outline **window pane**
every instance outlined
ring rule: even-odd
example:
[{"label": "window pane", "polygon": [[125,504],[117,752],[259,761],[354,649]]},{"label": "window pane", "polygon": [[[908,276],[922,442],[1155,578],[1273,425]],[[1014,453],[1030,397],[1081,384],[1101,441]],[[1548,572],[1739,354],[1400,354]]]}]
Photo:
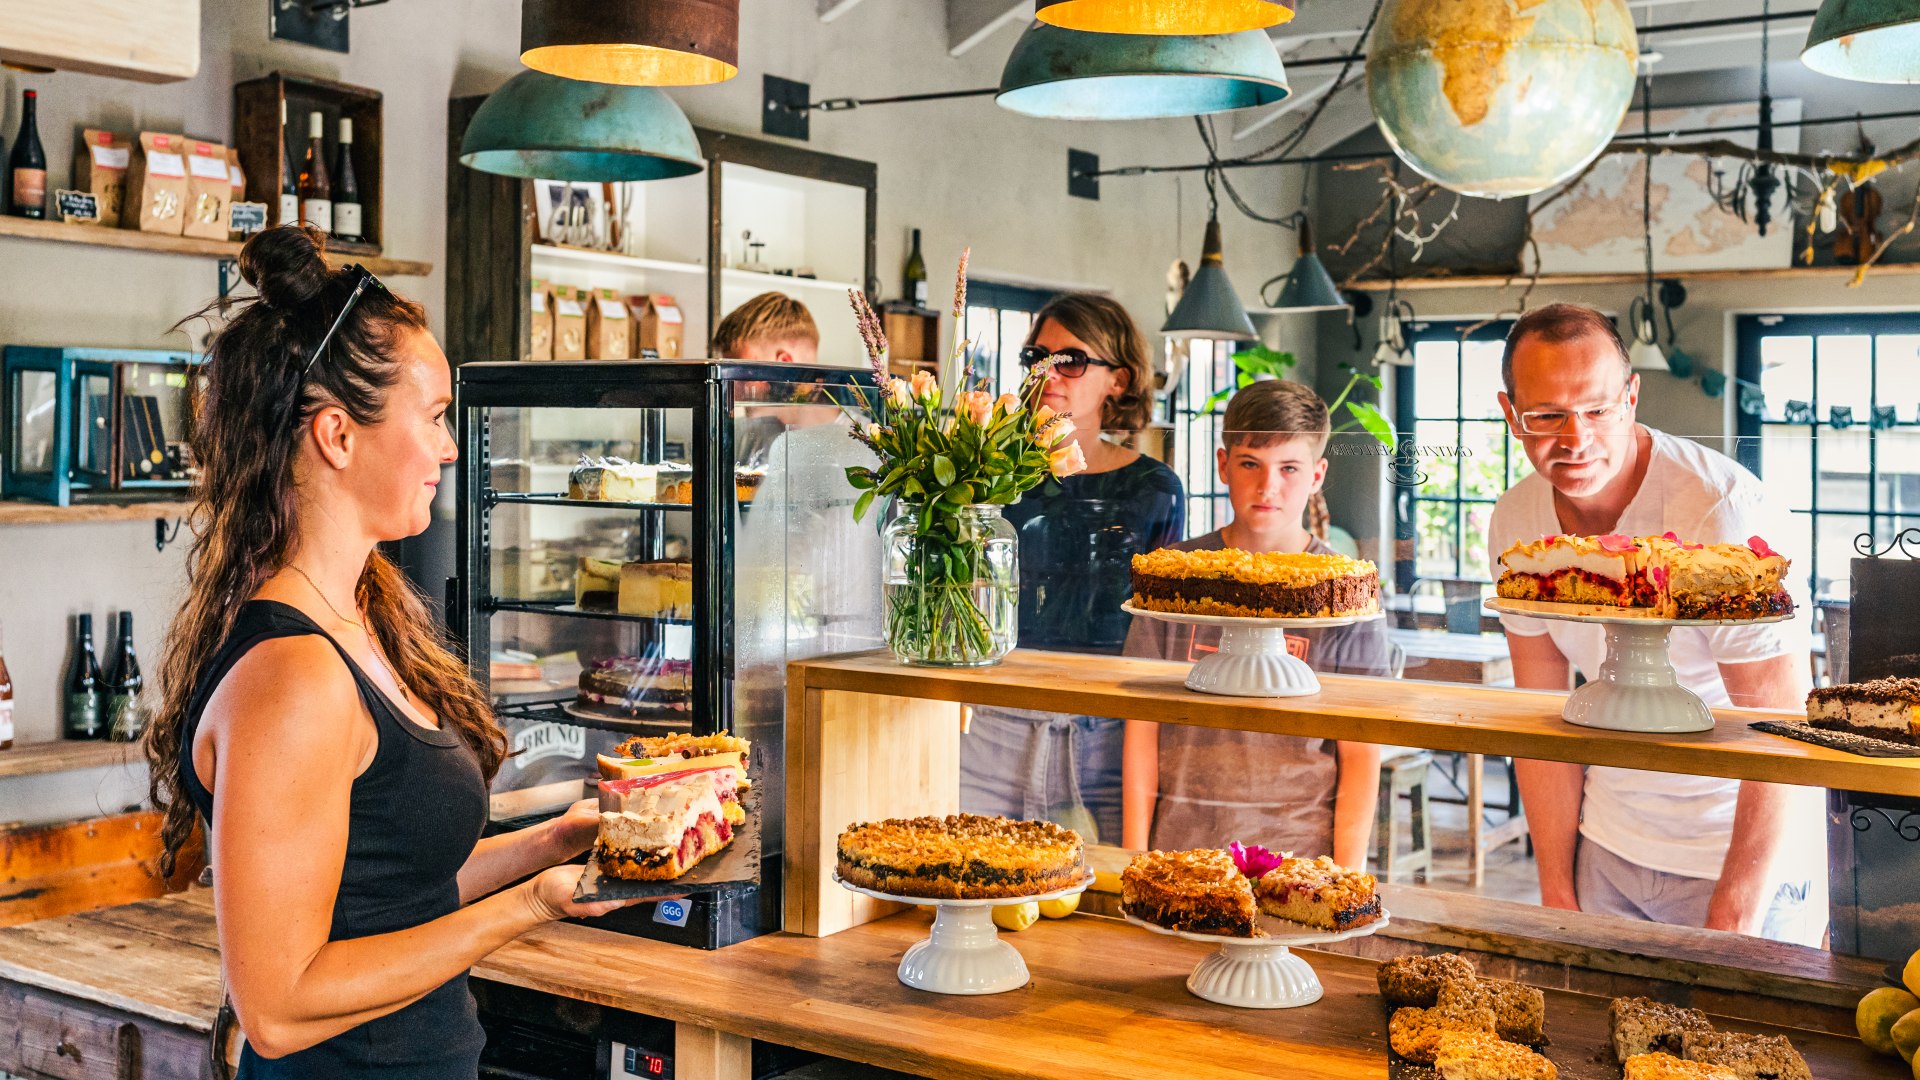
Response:
[{"label": "window pane", "polygon": [[1785,404],[1788,400],[1813,401],[1813,386],[1811,360],[1812,342],[1808,336],[1769,336],[1761,338],[1760,347],[1762,372],[1760,381],[1766,404],[1766,417],[1773,419],[1783,418]]},{"label": "window pane", "polygon": [[1464,344],[1461,354],[1461,415],[1468,418],[1501,418],[1497,395],[1504,387],[1501,377],[1501,361],[1505,343],[1490,341],[1471,341]]},{"label": "window pane", "polygon": [[[1878,493],[1876,510],[1908,514],[1920,514],[1920,433],[1910,428],[1885,430],[1873,434],[1878,471]],[[1882,365],[1883,380],[1887,369]]]},{"label": "window pane", "polygon": [[1814,514],[1801,512],[1787,514],[1784,526],[1788,531],[1778,539],[1771,535],[1762,536],[1771,547],[1785,555],[1790,561],[1787,587],[1798,604],[1812,598],[1811,585],[1813,578],[1813,534]]},{"label": "window pane", "polygon": [[[1817,535],[1818,555],[1814,565],[1816,596],[1847,596],[1851,562],[1857,553],[1854,546],[1856,538],[1869,530],[1869,519],[1864,516],[1822,514],[1817,516]],[[1806,582],[1803,577],[1794,591],[1801,594]],[[1792,571],[1798,573],[1801,564],[1796,558]],[[1892,538],[1891,527],[1885,527],[1887,540]]]},{"label": "window pane", "polygon": [[1868,420],[1872,386],[1872,338],[1865,335],[1821,335],[1817,343],[1818,386],[1818,420],[1827,421],[1832,406],[1850,407],[1857,423]]},{"label": "window pane", "polygon": [[[1457,459],[1447,455],[1416,451],[1416,460],[1412,463],[1418,474],[1424,474],[1427,478],[1417,491],[1421,496],[1451,498],[1456,496]],[[1415,428],[1414,441],[1418,448],[1451,447],[1459,442],[1459,425],[1451,421],[1418,421]]]},{"label": "window pane", "polygon": [[[1893,406],[1897,417],[1902,420],[1920,420],[1920,335],[1879,335],[1876,344],[1876,405]],[[1883,455],[1882,468],[1887,466]]]},{"label": "window pane", "polygon": [[1415,401],[1416,416],[1423,418],[1447,418],[1455,416],[1458,403],[1458,365],[1459,353],[1458,342],[1451,340],[1431,340],[1414,343]]},{"label": "window pane", "polygon": [[1839,432],[1823,425],[1819,430],[1817,447],[1819,470],[1818,506],[1822,509],[1868,509],[1868,474],[1871,440],[1869,432],[1860,426]]},{"label": "window pane", "polygon": [[1505,490],[1505,464],[1502,458],[1502,448],[1507,439],[1504,423],[1470,422],[1462,425],[1464,430],[1460,448],[1464,453],[1457,460],[1462,476],[1462,496],[1469,498],[1497,499]]},{"label": "window pane", "polygon": [[1423,501],[1416,501],[1416,576],[1454,576],[1456,565],[1456,504]]},{"label": "window pane", "polygon": [[1461,505],[1463,538],[1462,549],[1461,576],[1474,577],[1488,576],[1492,572],[1487,547],[1487,526],[1493,509],[1492,505],[1483,503],[1471,503]]},{"label": "window pane", "polygon": [[1812,457],[1812,428],[1774,424],[1765,426],[1760,441],[1760,474],[1768,492],[1783,500],[1790,509],[1810,508],[1813,504],[1811,465]]},{"label": "window pane", "polygon": [[1024,345],[1032,324],[1032,314],[1024,311],[1001,310],[999,324],[1000,337],[999,350],[1001,361],[999,387],[1008,389],[1017,386],[1023,374],[1018,362],[1019,351]]},{"label": "window pane", "polygon": [[1506,437],[1508,467],[1509,473],[1509,488],[1527,476],[1532,475],[1535,470],[1522,445],[1509,433]]}]

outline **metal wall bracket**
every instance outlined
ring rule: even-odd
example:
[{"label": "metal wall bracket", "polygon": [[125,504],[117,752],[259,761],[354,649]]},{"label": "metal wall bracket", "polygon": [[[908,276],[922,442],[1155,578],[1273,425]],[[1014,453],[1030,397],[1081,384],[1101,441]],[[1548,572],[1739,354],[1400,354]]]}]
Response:
[{"label": "metal wall bracket", "polygon": [[222,257],[217,260],[218,297],[222,299],[226,298],[240,281],[237,258]]},{"label": "metal wall bracket", "polygon": [[1069,196],[1096,200],[1100,198],[1098,155],[1077,149],[1068,149],[1068,192]]},{"label": "metal wall bracket", "polygon": [[810,84],[786,79],[766,73],[763,77],[762,134],[807,141],[810,137],[810,119],[811,109]]}]

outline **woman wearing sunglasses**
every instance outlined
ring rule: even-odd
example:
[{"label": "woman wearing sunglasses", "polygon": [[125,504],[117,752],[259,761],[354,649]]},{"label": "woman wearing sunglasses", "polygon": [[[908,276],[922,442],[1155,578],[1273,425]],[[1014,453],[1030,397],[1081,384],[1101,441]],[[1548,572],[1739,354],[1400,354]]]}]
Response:
[{"label": "woman wearing sunglasses", "polygon": [[[1130,594],[1130,558],[1178,540],[1184,533],[1184,492],[1178,476],[1165,465],[1122,444],[1125,437],[1148,426],[1152,389],[1146,340],[1125,309],[1109,298],[1086,293],[1057,296],[1037,313],[1020,361],[1025,367],[1052,360],[1040,404],[1071,417],[1074,439],[1087,461],[1087,470],[1061,481],[1048,480],[1005,511],[1020,536],[1020,642],[1023,647],[1120,654],[1130,620],[1120,608]],[[962,746],[962,806],[972,812],[1050,819],[1081,831],[1087,840],[1120,838],[1122,722],[1101,718],[976,707],[970,736]]]},{"label": "woman wearing sunglasses", "polygon": [[465,979],[472,963],[528,929],[561,917],[602,914],[619,904],[575,904],[571,898],[582,867],[563,864],[592,842],[599,816],[590,801],[539,827],[485,839],[489,783],[507,748],[486,696],[446,645],[423,600],[375,546],[424,531],[442,469],[458,451],[446,425],[451,373],[420,306],[391,294],[361,267],[328,268],[318,231],[289,225],[254,236],[240,252],[241,275],[258,291],[212,340],[205,365],[206,390],[192,434],[199,475],[187,599],[168,632],[161,674],[162,704],[146,738],[154,804],[164,812],[164,873],[202,818],[207,822],[220,950],[232,1008],[247,1039],[239,1076],[473,1078],[484,1038]]}]

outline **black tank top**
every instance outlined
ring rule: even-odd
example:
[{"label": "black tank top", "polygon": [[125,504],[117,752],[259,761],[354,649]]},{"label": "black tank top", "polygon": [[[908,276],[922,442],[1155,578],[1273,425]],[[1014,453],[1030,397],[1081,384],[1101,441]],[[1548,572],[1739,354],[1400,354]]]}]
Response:
[{"label": "black tank top", "polygon": [[[422,727],[402,716],[338,643],[298,609],[272,600],[246,602],[224,644],[202,671],[189,704],[180,749],[180,777],[185,793],[211,826],[214,798],[191,763],[194,738],[205,704],[230,669],[253,646],[273,638],[319,634],[335,645],[378,729],[378,748],[372,764],[353,782],[347,847],[328,939],[333,942],[411,928],[454,911],[461,905],[456,876],[482,833],[488,813],[487,789],[475,756],[455,731]],[[484,1039],[464,972],[409,1005],[302,1051],[272,1060],[245,1049],[238,1075],[245,1080],[379,1077],[474,1080]]]}]

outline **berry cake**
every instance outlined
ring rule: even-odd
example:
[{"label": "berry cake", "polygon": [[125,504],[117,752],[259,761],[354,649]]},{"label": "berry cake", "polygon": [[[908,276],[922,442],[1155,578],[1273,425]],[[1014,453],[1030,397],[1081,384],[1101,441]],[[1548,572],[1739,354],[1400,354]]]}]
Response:
[{"label": "berry cake", "polygon": [[1553,535],[1512,545],[1499,558],[1504,569],[1495,587],[1501,598],[1614,607],[1648,609],[1656,617],[1678,619],[1748,619],[1790,614],[1794,606],[1783,584],[1790,563],[1756,535],[1745,544],[1701,544],[1684,541],[1671,532],[1658,537]]}]

